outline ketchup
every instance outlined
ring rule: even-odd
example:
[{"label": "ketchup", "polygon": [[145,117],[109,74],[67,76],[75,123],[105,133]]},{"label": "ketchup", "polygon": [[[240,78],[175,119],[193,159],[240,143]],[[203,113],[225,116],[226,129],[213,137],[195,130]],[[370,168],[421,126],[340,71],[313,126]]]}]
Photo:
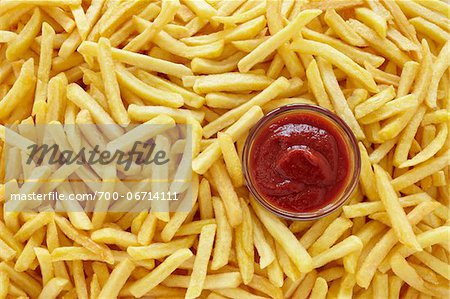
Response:
[{"label": "ketchup", "polygon": [[249,157],[249,170],[252,182],[256,190],[264,199],[277,208],[293,213],[311,212],[319,209],[336,200],[347,186],[351,172],[351,161],[349,150],[341,131],[333,122],[320,114],[305,111],[282,114],[268,121],[256,134]]}]

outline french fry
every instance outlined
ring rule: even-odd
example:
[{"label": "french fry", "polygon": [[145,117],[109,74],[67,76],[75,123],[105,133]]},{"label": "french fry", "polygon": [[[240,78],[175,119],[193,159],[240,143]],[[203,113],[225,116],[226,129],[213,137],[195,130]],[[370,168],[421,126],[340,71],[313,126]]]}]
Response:
[{"label": "french fry", "polygon": [[82,109],[85,109],[89,111],[95,121],[100,124],[109,124],[110,131],[106,133],[109,138],[116,138],[122,135],[123,132],[119,126],[113,126],[115,123],[109,114],[105,112],[103,108],[77,84],[73,83],[68,85],[67,90],[67,98],[72,102]]},{"label": "french fry", "polygon": [[120,85],[131,90],[131,91],[139,96],[143,99],[150,103],[177,108],[183,106],[183,100],[181,96],[172,92],[158,90],[146,84],[137,78],[132,74],[126,70],[117,70],[117,77]]},{"label": "french fry", "polygon": [[37,83],[35,93],[35,97],[34,101],[32,114],[36,114],[36,108],[39,102],[44,101],[47,94],[47,89],[49,78],[52,61],[53,48],[53,44],[55,36],[55,32],[51,26],[47,23],[43,23],[42,28],[42,40],[40,48],[40,52],[39,65],[37,75]]},{"label": "french fry", "polygon": [[22,272],[32,268],[32,264],[36,257],[34,250],[34,248],[38,246],[43,242],[44,236],[44,230],[40,229],[29,239],[24,247],[22,252],[18,255],[17,260],[14,266],[14,270],[18,272]]},{"label": "french fry", "polygon": [[228,221],[225,208],[223,203],[221,199],[217,197],[213,197],[212,200],[214,211],[217,221],[217,231],[214,250],[213,254],[213,258],[211,264],[211,269],[216,270],[220,268],[228,263],[231,248],[232,240],[232,228]]},{"label": "french fry", "polygon": [[387,23],[385,18],[374,11],[370,9],[361,7],[363,8],[356,8],[355,11],[355,17],[364,23],[368,26],[375,30],[380,37],[384,38],[386,37],[387,29]]},{"label": "french fry", "polygon": [[85,248],[81,247],[72,247],[66,246],[68,247],[62,247],[56,248],[52,251],[51,256],[52,261],[55,262],[64,261],[85,260],[89,260],[100,261],[102,260],[101,256],[90,251]]},{"label": "french fry", "polygon": [[269,55],[279,47],[290,39],[291,39],[295,31],[304,26],[321,13],[321,10],[305,10],[296,16],[296,18],[287,26],[281,30],[272,37],[265,41],[261,44],[249,54],[240,60],[238,67],[241,72],[248,72],[253,66],[262,61]]},{"label": "french fry", "polygon": [[38,299],[50,298],[52,299],[57,297],[63,289],[69,282],[67,279],[61,278],[57,278],[55,277],[50,280],[44,287],[39,295]]},{"label": "french fry", "polygon": [[316,55],[325,59],[330,63],[334,64],[343,71],[350,77],[359,82],[362,86],[366,87],[369,91],[373,92],[377,91],[376,85],[370,73],[364,69],[347,56],[336,50],[332,47],[326,44],[308,40],[299,39],[294,42],[292,46],[294,50],[302,54],[307,54]]},{"label": "french fry", "polygon": [[[0,158],[0,195],[0,260],[0,298],[35,298],[196,297],[219,298],[351,298],[448,297],[449,208],[448,175],[449,148],[448,135],[450,81],[447,77],[449,6],[438,0],[380,1],[348,1],[317,3],[287,0],[253,1],[184,0],[144,1],[3,0],[0,6],[0,42],[7,43],[0,50]],[[252,198],[244,184],[241,160],[247,134],[265,114],[284,105],[297,103],[323,106],[340,116],[356,135],[361,159],[360,184],[345,207],[321,219],[302,222],[281,219],[265,210]],[[56,167],[37,161],[26,162],[31,147],[55,141],[63,151],[128,151],[132,142],[157,137],[171,160],[163,170],[134,164],[128,171],[121,165],[98,165],[92,162],[88,168],[73,163]],[[66,197],[99,191],[122,194],[146,189],[177,192],[183,201],[167,203],[148,203],[68,200],[58,202],[50,213],[45,202],[8,201],[8,195],[55,192]],[[146,129],[146,124],[167,123],[171,129],[159,131]],[[51,124],[56,128],[44,136],[33,126]],[[177,123],[185,125],[189,138],[180,137],[185,128],[171,128]],[[78,131],[65,124],[80,125]]]},{"label": "french fry", "polygon": [[413,255],[418,258],[420,262],[421,262],[426,265],[431,269],[445,278],[448,279],[449,275],[447,270],[446,272],[447,264],[439,259],[428,253],[424,251],[422,252],[418,252]]},{"label": "french fry", "polygon": [[447,30],[447,31],[450,30],[450,24],[448,20],[444,16],[434,12],[419,4],[413,1],[410,5],[404,5],[404,3],[398,3],[399,6],[404,10],[406,15],[419,16]]},{"label": "french fry", "polygon": [[53,221],[53,218],[51,213],[47,212],[42,212],[31,220],[27,222],[24,223],[19,230],[14,236],[14,238],[21,242],[22,242],[28,239],[38,230],[46,225],[51,221]]},{"label": "french fry", "polygon": [[342,92],[339,87],[337,80],[333,72],[332,68],[330,64],[324,60],[319,58],[318,60],[318,64],[325,87],[331,99],[334,108],[338,115],[345,119],[345,120],[352,130],[358,139],[363,139],[365,136],[348,105]]},{"label": "french fry", "polygon": [[400,32],[396,29],[394,28],[388,28],[387,33],[387,37],[398,47],[402,50],[405,51],[413,51],[418,52],[421,50],[420,49],[417,44],[416,44],[407,38]]},{"label": "french fry", "polygon": [[274,262],[275,258],[276,258],[275,253],[272,249],[268,241],[266,240],[264,232],[263,227],[259,220],[253,212],[251,212],[253,227],[253,239],[255,247],[260,257],[260,261],[259,263],[262,270]]},{"label": "french fry", "polygon": [[355,107],[355,116],[358,120],[359,119],[365,116],[379,108],[395,97],[395,92],[394,88],[391,86],[383,90],[367,100]]},{"label": "french fry", "polygon": [[4,4],[14,4],[19,2],[23,4],[41,5],[44,6],[52,6],[71,5],[80,5],[82,1],[78,0],[66,0],[68,1],[62,0],[26,0],[22,1],[12,0],[6,0]]},{"label": "french fry", "polygon": [[37,35],[41,26],[42,17],[39,8],[34,8],[32,16],[23,29],[20,33],[14,40],[9,43],[5,54],[6,54],[7,59],[11,61],[20,58],[30,47],[32,42]]},{"label": "french fry", "polygon": [[388,174],[378,165],[374,165],[377,188],[381,200],[387,211],[395,232],[400,241],[406,245],[417,250],[421,248],[413,232],[412,228],[409,224],[405,213],[398,201],[398,199],[394,189],[391,184]]},{"label": "french fry", "polygon": [[242,221],[242,212],[239,204],[239,200],[237,195],[232,184],[229,176],[224,165],[222,161],[216,161],[212,166],[210,170],[212,177],[215,182],[221,182],[217,186],[219,195],[223,200],[224,205],[227,216],[228,221],[232,227],[237,227]]},{"label": "french fry", "polygon": [[4,119],[15,109],[19,102],[21,100],[25,97],[27,93],[31,92],[34,86],[36,79],[34,71],[34,61],[31,57],[23,64],[19,76],[13,86],[5,96],[0,103],[0,119]]},{"label": "french fry", "polygon": [[332,111],[335,110],[334,109],[327,94],[323,83],[320,74],[319,69],[315,60],[313,59],[309,65],[306,70],[306,75],[308,79],[308,85],[311,90],[320,106],[324,107]]},{"label": "french fry", "polygon": [[308,250],[312,256],[316,256],[329,248],[340,238],[343,233],[354,224],[348,219],[339,217],[334,220],[327,228],[324,232],[311,246]]},{"label": "french fry", "polygon": [[211,224],[203,227],[199,238],[199,243],[191,277],[186,293],[186,298],[194,298],[198,297],[201,293],[205,282],[207,269],[210,257],[212,250],[216,228],[216,224]]},{"label": "french fry", "polygon": [[99,295],[99,298],[113,298],[118,296],[121,288],[125,285],[125,283],[132,272],[135,268],[134,264],[130,259],[125,259],[119,263],[114,269],[111,273],[103,287]]},{"label": "french fry", "polygon": [[280,288],[273,286],[267,278],[258,275],[254,275],[253,278],[249,284],[248,284],[251,288],[274,298],[283,298],[283,294],[281,288]]},{"label": "french fry", "polygon": [[398,167],[403,168],[413,166],[423,162],[434,156],[442,147],[444,144],[448,134],[447,127],[445,124],[439,124],[439,131],[437,135],[422,151],[412,158],[401,163]]},{"label": "french fry", "polygon": [[96,243],[90,238],[86,236],[78,231],[70,224],[68,220],[62,217],[55,217],[55,221],[59,227],[67,237],[75,241],[94,253],[98,254],[104,258],[109,263],[113,263],[113,258],[111,252],[102,247]]},{"label": "french fry", "polygon": [[400,66],[403,66],[406,62],[410,60],[406,54],[399,49],[395,44],[388,40],[384,39],[377,35],[374,31],[358,21],[350,18],[349,23],[356,31],[361,37],[365,39],[368,44],[370,45],[385,57],[388,58]]},{"label": "french fry", "polygon": [[213,205],[213,201],[212,201],[210,184],[206,178],[203,178],[200,183],[199,189],[199,193],[198,197],[199,203],[200,218],[203,219],[209,219],[214,217]]},{"label": "french fry", "polygon": [[441,170],[443,168],[448,164],[448,160],[450,156],[450,151],[448,150],[441,155],[441,156],[433,158],[422,164],[412,169],[398,177],[393,180],[392,183],[394,189],[398,191],[415,183],[437,171]]},{"label": "french fry", "polygon": [[85,39],[87,36],[89,29],[89,25],[88,20],[81,5],[70,5],[69,7],[71,11],[75,21],[81,39]]},{"label": "french fry", "polygon": [[[277,60],[275,57],[272,63],[273,68],[267,72],[270,77],[279,77],[274,75],[281,71],[280,66],[285,65],[291,76],[295,76],[304,77],[304,70],[299,58],[289,47],[287,44],[282,44],[277,50],[277,56],[281,59]],[[283,25],[282,18],[280,14],[281,12],[278,6],[278,1],[269,1],[266,6],[266,10],[265,12],[270,33],[273,35],[277,34],[279,31],[283,30]],[[276,63],[277,61],[282,63]]]},{"label": "french fry", "polygon": [[405,259],[399,255],[394,255],[390,261],[393,272],[403,280],[410,285],[416,289],[427,294],[434,294],[425,287],[425,283],[421,277],[417,273],[413,267],[411,267]]},{"label": "french fry", "polygon": [[5,271],[1,271],[0,274],[0,297],[5,298],[9,294],[7,293],[11,291],[9,289],[10,287],[10,280],[6,272]]},{"label": "french fry", "polygon": [[175,0],[175,1],[170,0],[168,1],[163,1],[160,13],[152,24],[145,30],[137,36],[132,39],[123,49],[126,50],[135,52],[142,48],[145,44],[152,40],[153,37],[168,23],[173,20],[177,10],[179,9],[180,5],[179,1]]},{"label": "french fry", "polygon": [[[226,272],[228,273],[212,274],[206,275],[203,286],[203,289],[211,289],[209,290],[228,288],[237,288],[241,284],[242,280],[239,272]],[[189,276],[175,275],[171,274],[166,280],[162,281],[164,285],[170,287],[186,288],[187,290],[189,284],[190,278]]]},{"label": "french fry", "polygon": [[[363,124],[371,124],[376,122],[381,121],[404,112],[410,109],[417,107],[418,103],[417,102],[417,97],[413,94],[407,94],[409,95],[395,98],[397,99],[392,100],[385,104],[381,107],[365,116],[359,119],[358,121]],[[386,143],[390,141],[386,141]]]},{"label": "french fry", "polygon": [[315,299],[321,299],[326,298],[326,297],[328,291],[328,287],[327,282],[324,278],[320,277],[317,277],[311,292],[310,294],[310,298]]},{"label": "french fry", "polygon": [[234,186],[239,187],[244,184],[244,179],[240,160],[238,156],[237,152],[230,134],[218,132],[218,139],[219,143],[225,163],[227,169]]},{"label": "french fry", "polygon": [[292,260],[295,265],[299,271],[304,272],[308,272],[308,270],[312,268],[312,261],[310,256],[288,228],[276,217],[265,210],[253,199],[251,199],[251,204],[256,214],[271,235],[281,246],[286,252]]},{"label": "french fry", "polygon": [[17,252],[2,240],[0,240],[1,255],[0,256],[3,259],[1,260],[7,261],[11,260],[16,256]]},{"label": "french fry", "polygon": [[328,25],[337,35],[346,42],[354,46],[360,47],[367,46],[365,42],[353,29],[349,24],[345,22],[339,14],[333,9],[328,9],[324,16],[324,20]]},{"label": "french fry", "polygon": [[350,273],[346,273],[342,279],[338,294],[339,298],[352,298],[353,296],[353,289],[356,283],[355,275]]},{"label": "french fry", "polygon": [[75,28],[76,24],[74,20],[69,17],[71,16],[66,13],[62,8],[54,6],[50,6],[48,7],[43,7],[42,10],[47,14],[63,28],[65,32],[70,32]]},{"label": "french fry", "polygon": [[430,85],[428,91],[425,101],[430,108],[434,109],[436,108],[437,94],[438,85],[441,78],[445,72],[448,68],[450,64],[446,58],[448,53],[450,50],[450,42],[447,41],[445,45],[442,48],[435,62],[434,63],[433,68]]},{"label": "french fry", "polygon": [[313,287],[317,276],[317,272],[314,270],[310,272],[309,272],[300,283],[298,287],[295,291],[292,296],[295,298],[308,298],[309,295],[312,290]]},{"label": "french fry", "polygon": [[449,33],[443,29],[433,23],[428,21],[421,17],[414,17],[416,18],[411,18],[409,21],[414,27],[417,31],[423,34],[440,43],[444,43],[448,41],[449,35]]},{"label": "french fry", "polygon": [[429,112],[425,114],[422,121],[421,126],[425,126],[430,124],[443,123],[447,122],[450,118],[450,113],[448,113],[445,109],[441,109],[435,111]]},{"label": "french fry", "polygon": [[343,257],[353,252],[361,250],[363,245],[361,241],[357,236],[351,236],[333,246],[325,251],[313,257],[313,264],[315,268],[322,266],[330,261],[338,259]]},{"label": "french fry", "polygon": [[191,251],[185,248],[186,249],[180,249],[175,252],[167,258],[157,267],[153,271],[142,278],[134,282],[129,288],[130,292],[133,296],[140,297],[152,289],[171,274],[176,268],[193,255]]},{"label": "french fry", "polygon": [[[356,276],[357,280],[357,284],[362,287],[368,286],[373,277],[375,273],[377,268],[382,261],[383,258],[388,254],[390,249],[395,245],[398,240],[395,233],[393,229],[390,229],[377,243],[371,250],[367,256],[364,260],[359,268]],[[432,202],[424,202],[415,207],[412,211],[408,213],[407,218],[411,226],[419,222],[425,216],[436,208],[436,204]]]},{"label": "french fry", "polygon": [[[203,97],[190,91],[185,89],[174,83],[163,79],[153,75],[148,72],[146,72],[139,70],[137,73],[137,77],[143,81],[147,84],[171,92],[179,94],[183,99],[185,104],[190,107],[197,108],[201,108],[205,101]],[[195,114],[195,111],[191,110],[191,113]]]},{"label": "french fry", "polygon": [[[111,5],[99,21],[98,24],[98,33],[102,36],[108,37],[122,24],[130,17],[138,12],[148,5],[148,1],[140,1],[138,2],[122,2],[116,5],[118,6]],[[90,35],[93,33],[91,31]]]},{"label": "french fry", "polygon": [[[366,63],[368,62],[364,63],[365,68],[370,72],[376,82],[377,82],[389,85],[396,87],[398,87],[400,81],[400,77],[394,74],[389,73],[387,68],[386,67],[386,71],[384,71],[377,69],[368,63]],[[396,65],[392,63],[393,64],[389,64],[389,66],[393,66],[394,70],[393,71],[396,69]]]},{"label": "french fry", "polygon": [[244,284],[248,284],[252,281],[254,274],[254,261],[253,238],[253,225],[252,227],[250,212],[246,202],[240,198],[240,204],[242,211],[243,221],[235,229],[235,249],[237,261],[243,282]]},{"label": "french fry", "polygon": [[373,291],[374,296],[378,298],[388,298],[389,294],[388,281],[388,275],[386,274],[377,273],[374,278]]},{"label": "french fry", "polygon": [[100,38],[98,45],[98,50],[99,52],[98,59],[104,83],[104,88],[106,96],[108,100],[108,105],[111,111],[113,117],[118,124],[125,125],[129,124],[130,120],[121,100],[120,94],[120,90],[116,75],[114,64],[111,53],[111,46],[109,40],[105,38]]},{"label": "french fry", "polygon": [[193,221],[192,222],[182,225],[179,229],[175,234],[175,236],[182,236],[200,234],[203,227],[208,225],[215,224],[215,220],[213,219],[207,219],[203,220]]},{"label": "french fry", "polygon": [[[174,63],[167,61],[150,57],[150,56],[134,53],[130,51],[123,50],[112,48],[111,53],[114,60],[124,63],[136,66],[140,66],[144,69],[150,71],[156,71],[180,77],[192,75],[191,70],[183,65]],[[84,55],[98,56],[98,44],[92,42],[84,41],[77,50]]]},{"label": "french fry", "polygon": [[[374,202],[367,202],[350,205],[343,207],[344,214],[349,218],[361,217],[364,216],[379,212],[384,210],[384,207],[381,201]],[[424,202],[433,200],[425,193],[418,193],[399,198],[399,202],[402,207],[414,206]]]}]

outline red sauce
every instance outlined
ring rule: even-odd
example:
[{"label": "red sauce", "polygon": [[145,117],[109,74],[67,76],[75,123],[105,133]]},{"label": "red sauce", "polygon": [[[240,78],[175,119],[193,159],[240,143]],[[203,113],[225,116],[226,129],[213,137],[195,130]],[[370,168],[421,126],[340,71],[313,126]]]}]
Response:
[{"label": "red sauce", "polygon": [[259,194],[267,201],[277,208],[293,213],[310,212],[321,208],[332,202],[343,192],[348,182],[350,167],[349,151],[344,138],[336,125],[326,118],[314,113],[306,112],[302,113],[289,113],[283,114],[273,119],[262,128],[255,137],[250,156],[250,173],[254,185]]}]

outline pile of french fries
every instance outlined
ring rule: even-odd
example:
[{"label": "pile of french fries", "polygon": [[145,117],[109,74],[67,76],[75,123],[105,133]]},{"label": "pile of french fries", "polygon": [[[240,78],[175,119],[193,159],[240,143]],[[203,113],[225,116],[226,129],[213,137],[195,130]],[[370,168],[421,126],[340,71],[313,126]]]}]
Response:
[{"label": "pile of french fries", "polygon": [[[435,298],[450,298],[450,259],[449,194],[450,132],[450,35],[449,4],[439,0],[359,0],[313,1],[291,0],[0,0],[0,208],[0,298],[187,298]],[[5,138],[5,126],[17,124],[142,124],[153,120],[192,125],[194,159],[192,165],[193,210],[189,212],[158,213],[150,212],[107,213],[3,212],[5,201],[5,149],[8,142],[20,142]],[[330,215],[315,221],[291,221],[274,216],[256,202],[245,186],[241,163],[242,149],[249,131],[263,115],[278,107],[295,103],[315,104],[332,110],[348,124],[359,141],[362,163],[360,183],[346,206]],[[113,130],[106,137],[112,140],[120,134]]]}]

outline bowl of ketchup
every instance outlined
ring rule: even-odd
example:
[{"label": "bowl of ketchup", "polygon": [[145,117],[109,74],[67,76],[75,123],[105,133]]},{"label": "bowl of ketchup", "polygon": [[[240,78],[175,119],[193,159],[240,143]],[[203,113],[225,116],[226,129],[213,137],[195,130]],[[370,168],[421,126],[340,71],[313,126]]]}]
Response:
[{"label": "bowl of ketchup", "polygon": [[253,197],[267,209],[277,215],[286,218],[296,220],[313,220],[329,214],[343,205],[348,199],[357,185],[361,168],[360,155],[355,136],[345,122],[332,112],[319,106],[300,104],[282,106],[272,111],[262,118],[250,132],[245,144],[243,152],[243,166],[246,183]]}]

